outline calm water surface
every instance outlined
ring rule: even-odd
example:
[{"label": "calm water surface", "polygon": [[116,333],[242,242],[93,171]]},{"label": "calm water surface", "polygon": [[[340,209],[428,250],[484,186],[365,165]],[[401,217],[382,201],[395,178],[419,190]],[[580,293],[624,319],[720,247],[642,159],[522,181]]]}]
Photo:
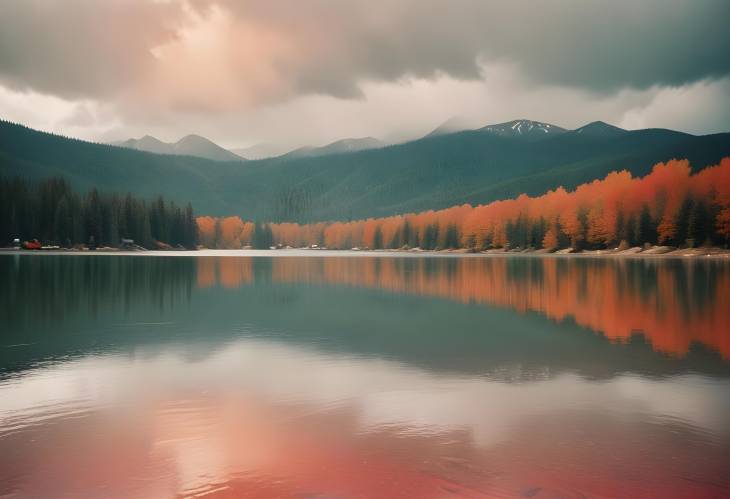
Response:
[{"label": "calm water surface", "polygon": [[471,497],[600,498],[610,497],[715,498],[730,497],[730,263],[718,261],[574,259],[513,257],[253,256],[104,256],[0,255],[0,498],[170,498],[174,497],[421,498]]}]

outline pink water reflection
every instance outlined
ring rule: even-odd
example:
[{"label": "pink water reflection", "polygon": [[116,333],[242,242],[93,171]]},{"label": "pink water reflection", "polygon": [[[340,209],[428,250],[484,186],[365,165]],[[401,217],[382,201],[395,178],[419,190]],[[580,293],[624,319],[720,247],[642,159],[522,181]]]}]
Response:
[{"label": "pink water reflection", "polygon": [[372,498],[513,497],[722,497],[730,493],[730,445],[726,422],[730,416],[729,382],[689,375],[656,380],[625,375],[597,383],[569,374],[528,383],[508,383],[430,372],[392,361],[327,354],[313,350],[257,340],[240,340],[193,361],[184,347],[154,354],[141,350],[133,356],[92,356],[34,369],[0,383],[0,494],[19,498],[94,497],[118,498],[211,497],[362,497]]}]

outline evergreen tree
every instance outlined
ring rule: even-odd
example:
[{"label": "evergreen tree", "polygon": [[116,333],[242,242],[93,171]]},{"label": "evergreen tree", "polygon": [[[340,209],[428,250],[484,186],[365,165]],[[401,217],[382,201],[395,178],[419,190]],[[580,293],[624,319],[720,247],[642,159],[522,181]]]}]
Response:
[{"label": "evergreen tree", "polygon": [[65,195],[58,203],[54,216],[54,236],[52,241],[60,245],[66,246],[73,238],[71,213],[69,203]]},{"label": "evergreen tree", "polygon": [[404,246],[402,245],[415,246],[412,244],[413,232],[410,222],[405,218],[401,232],[400,239],[400,243],[397,247]]},{"label": "evergreen tree", "polygon": [[422,245],[423,249],[427,249],[432,250],[436,248],[439,235],[439,229],[437,224],[430,224],[425,227],[424,235]]},{"label": "evergreen tree", "polygon": [[706,206],[703,202],[699,201],[693,205],[689,218],[687,231],[688,239],[693,240],[695,246],[700,246],[706,242],[710,238],[711,220]]},{"label": "evergreen tree", "polygon": [[374,239],[373,246],[374,244],[374,249],[383,249],[383,238],[382,231],[379,225],[375,228]]},{"label": "evergreen tree", "polygon": [[676,246],[680,246],[684,245],[689,237],[689,232],[690,214],[692,213],[694,206],[694,202],[689,198],[684,200],[676,217],[675,223],[676,231],[674,239],[674,243]]},{"label": "evergreen tree", "polygon": [[632,214],[632,215],[628,217],[622,237],[622,239],[625,239],[630,246],[635,246],[638,242],[637,237],[638,229],[638,225],[637,221],[636,216]]},{"label": "evergreen tree", "polygon": [[540,217],[539,221],[535,223],[529,228],[529,232],[528,245],[534,248],[539,248],[542,246],[542,242],[547,232],[547,221],[544,217]]},{"label": "evergreen tree", "polygon": [[650,211],[648,205],[644,204],[641,211],[639,218],[635,240],[639,244],[646,244],[644,243],[656,244],[657,240],[657,236],[655,224],[651,217]]},{"label": "evergreen tree", "polygon": [[[221,219],[216,219],[215,223],[214,244],[214,248],[222,248],[224,243],[222,235]],[[258,248],[255,237],[261,237],[261,224],[257,222],[256,227],[254,234],[254,242],[253,247]]]},{"label": "evergreen tree", "polygon": [[401,230],[396,230],[394,234],[388,246],[390,248],[398,248],[402,247],[403,243],[403,239],[402,238],[403,234]]},{"label": "evergreen tree", "polygon": [[270,226],[257,221],[254,227],[254,231],[252,237],[252,246],[256,249],[269,249],[273,244],[273,232]]},{"label": "evergreen tree", "polygon": [[446,231],[444,243],[444,247],[447,248],[454,249],[459,247],[459,238],[458,227],[454,224],[449,224]]},{"label": "evergreen tree", "polygon": [[55,178],[33,183],[16,178],[11,180],[0,179],[0,244],[7,244],[15,238],[27,240],[37,238],[43,242],[67,246],[78,244],[88,244],[91,238],[99,246],[118,246],[122,238],[134,239],[138,244],[151,248],[155,240],[191,248],[196,247],[197,227],[191,204],[187,205],[184,212],[173,202],[166,203],[161,197],[149,204],[128,194],[122,199],[115,194],[105,195],[94,189],[82,196],[75,194],[66,180]]}]

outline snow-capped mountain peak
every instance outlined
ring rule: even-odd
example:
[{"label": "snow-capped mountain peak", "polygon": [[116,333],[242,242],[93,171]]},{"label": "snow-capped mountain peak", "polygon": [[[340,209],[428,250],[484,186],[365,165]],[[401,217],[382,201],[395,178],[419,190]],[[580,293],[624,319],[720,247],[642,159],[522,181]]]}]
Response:
[{"label": "snow-capped mountain peak", "polygon": [[487,132],[494,133],[501,136],[510,136],[535,137],[552,135],[565,132],[566,130],[555,125],[541,122],[524,119],[519,119],[508,122],[485,126],[481,130]]}]

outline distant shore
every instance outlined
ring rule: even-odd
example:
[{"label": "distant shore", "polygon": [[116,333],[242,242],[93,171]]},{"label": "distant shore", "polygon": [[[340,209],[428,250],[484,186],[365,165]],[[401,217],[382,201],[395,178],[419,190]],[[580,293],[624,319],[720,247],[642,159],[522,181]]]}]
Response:
[{"label": "distant shore", "polygon": [[635,247],[622,250],[614,249],[573,251],[569,249],[555,251],[526,249],[522,250],[512,250],[494,249],[479,251],[464,249],[432,250],[411,249],[355,250],[345,250],[316,248],[246,249],[211,249],[203,248],[196,250],[130,250],[107,248],[93,250],[69,249],[28,250],[13,248],[0,248],[0,254],[33,255],[114,255],[137,256],[380,256],[461,256],[468,257],[491,256],[521,256],[567,258],[575,257],[582,258],[697,258],[730,259],[730,249],[712,247],[690,248],[675,248],[664,246],[655,246],[645,249]]}]

